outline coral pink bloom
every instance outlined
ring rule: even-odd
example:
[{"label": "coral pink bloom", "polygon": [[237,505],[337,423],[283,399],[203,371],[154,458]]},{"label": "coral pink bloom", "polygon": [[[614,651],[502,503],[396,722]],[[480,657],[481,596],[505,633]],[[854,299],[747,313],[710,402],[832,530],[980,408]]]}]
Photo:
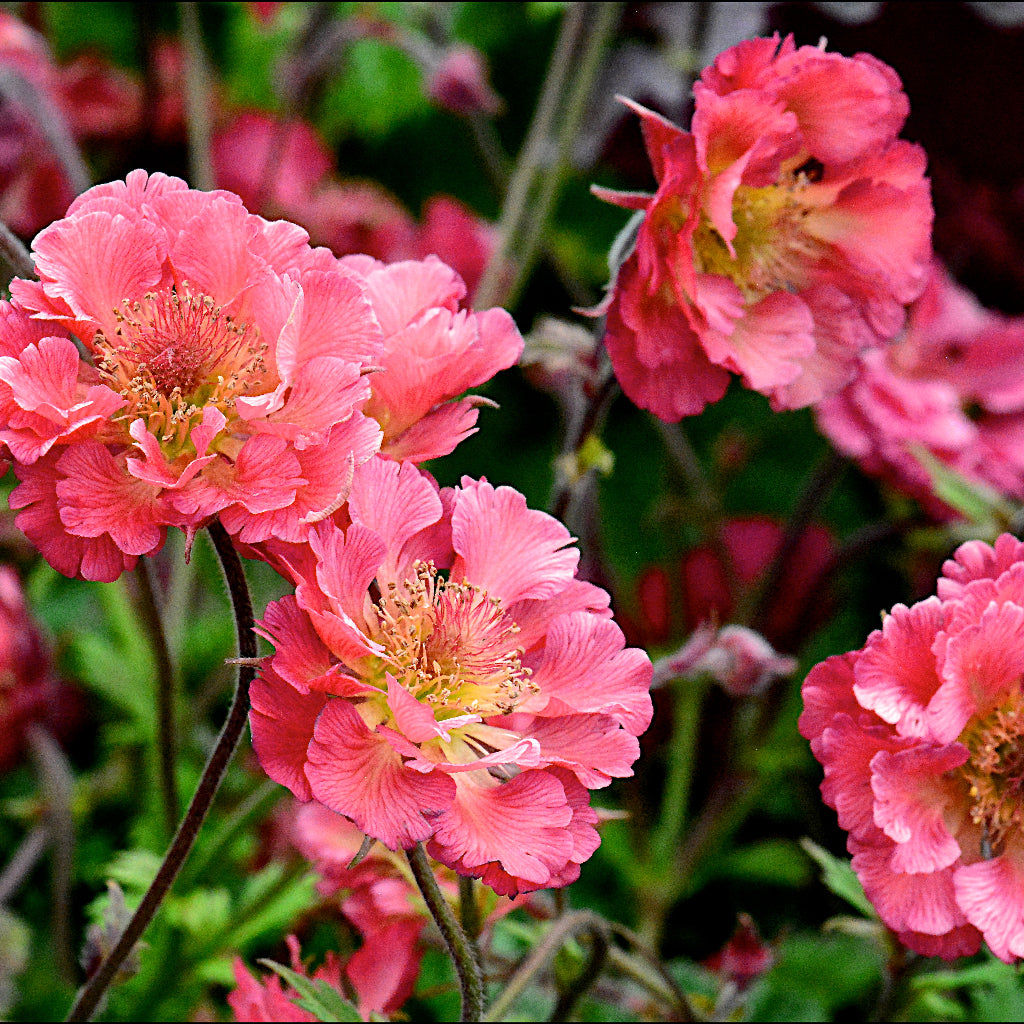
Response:
[{"label": "coral pink bloom", "polygon": [[[285,988],[278,974],[271,974],[261,981],[253,977],[237,957],[233,965],[236,987],[226,998],[238,1021],[253,1022],[316,1022],[318,1017],[298,1004],[299,995],[293,989]],[[316,981],[323,981],[340,991],[341,981],[341,965],[334,952],[328,952],[325,962],[310,975],[301,961],[299,943],[295,935],[288,935],[287,940],[293,971]],[[363,1019],[369,1019],[368,1013]]]},{"label": "coral pink bloom", "polygon": [[413,465],[375,458],[357,469],[348,505],[349,526],[319,523],[309,535],[310,555],[288,552],[297,593],[270,605],[261,627],[277,650],[251,689],[253,742],[263,768],[302,800],[316,798],[395,851],[426,840],[432,857],[464,874],[482,877],[497,893],[510,894],[570,883],[599,843],[588,791],[628,774],[639,752],[637,737],[651,721],[650,662],[642,651],[624,648],[623,634],[609,618],[607,593],[574,578],[579,554],[562,524],[529,508],[517,491],[465,478],[459,488],[441,491]]},{"label": "coral pink bloom", "polygon": [[939,517],[949,516],[949,508],[935,497],[931,477],[919,454],[925,452],[974,482],[987,485],[1012,498],[1024,498],[1024,318],[1008,318],[984,309],[935,263],[925,292],[910,310],[906,329],[891,347],[863,353],[860,374],[844,390],[820,403],[814,411],[820,428],[843,453],[857,460],[865,471],[914,496]]},{"label": "coral pink bloom", "polygon": [[467,435],[474,433],[479,406],[484,400],[473,396],[457,399],[463,392],[490,379],[497,372],[514,364],[522,353],[524,343],[511,317],[504,309],[496,308],[477,313],[459,308],[466,289],[461,277],[435,257],[386,265],[365,256],[349,256],[340,261],[366,278],[370,300],[385,335],[380,372],[371,375],[372,396],[363,410],[378,421],[384,432],[381,453],[397,460],[421,461],[450,453]]},{"label": "coral pink bloom", "polygon": [[825,770],[822,794],[848,832],[853,866],[883,921],[917,952],[950,958],[975,952],[983,938],[993,952],[1007,963],[1024,956],[1024,591],[1024,544],[1005,534],[991,547],[979,541],[966,542],[945,565],[936,596],[908,608],[898,604],[860,651],[829,659],[811,671],[803,687],[805,708],[799,726]]},{"label": "coral pink bloom", "polygon": [[770,397],[774,409],[801,408],[842,387],[852,376],[858,351],[893,336],[903,323],[903,309],[923,288],[932,214],[922,149],[896,139],[907,113],[907,101],[895,72],[866,54],[848,58],[776,38],[745,42],[721,54],[696,85],[692,132],[685,132],[653,112],[636,105],[659,190],[652,196],[594,190],[602,198],[645,213],[634,251],[621,268],[608,312],[607,344],[618,379],[629,398],[669,422],[694,413],[722,396],[732,373],[740,374],[745,385]]},{"label": "coral pink bloom", "polygon": [[[309,523],[342,501],[354,466],[377,450],[378,426],[357,411],[370,392],[364,371],[380,357],[381,333],[360,279],[326,251],[309,249],[304,231],[286,222],[270,223],[248,213],[235,195],[193,191],[178,179],[136,171],[124,182],[98,186],[74,201],[66,218],[43,231],[34,242],[39,282],[12,281],[13,306],[0,307],[0,438],[11,449],[22,484],[10,498],[20,526],[60,572],[107,581],[161,546],[168,525],[194,532],[215,517],[247,544],[273,537],[300,541]],[[81,339],[91,358],[82,359],[68,332]]]}]

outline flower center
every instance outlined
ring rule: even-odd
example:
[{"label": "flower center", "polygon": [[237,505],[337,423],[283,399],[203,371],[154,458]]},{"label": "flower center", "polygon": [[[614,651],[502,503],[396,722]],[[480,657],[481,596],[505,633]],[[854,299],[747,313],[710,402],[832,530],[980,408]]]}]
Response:
[{"label": "flower center", "polygon": [[823,170],[819,162],[811,158],[794,170],[784,173],[777,184],[759,187],[739,185],[733,197],[733,219],[738,231],[733,241],[734,257],[724,239],[703,210],[693,237],[693,251],[698,271],[727,277],[738,285],[748,305],[778,290],[801,291],[807,285],[807,265],[818,257],[822,245],[805,231],[803,221],[810,210],[804,192],[808,184],[820,180]]},{"label": "flower center", "polygon": [[998,851],[1009,832],[1024,827],[1024,714],[1021,710],[1020,694],[982,718],[973,718],[959,738],[970,752],[968,760],[958,771],[968,786],[971,803],[970,812],[974,824],[982,826],[985,839],[990,847]]},{"label": "flower center", "polygon": [[123,300],[121,308],[113,311],[118,324],[112,339],[99,332],[92,341],[102,379],[129,401],[117,418],[129,422],[141,417],[169,454],[176,454],[188,443],[188,435],[207,405],[216,405],[230,421],[236,417],[232,411],[237,397],[266,392],[264,355],[268,346],[259,340],[259,331],[223,312],[208,295],[193,293],[187,284],[177,289],[147,294],[137,301]]},{"label": "flower center", "polygon": [[533,689],[529,670],[521,666],[522,649],[514,643],[520,627],[502,610],[500,601],[470,583],[454,583],[441,577],[432,563],[416,562],[414,579],[405,581],[401,587],[393,584],[377,604],[381,640],[387,651],[382,664],[412,695],[432,706],[439,720],[467,713],[488,716],[513,712],[524,689]]}]

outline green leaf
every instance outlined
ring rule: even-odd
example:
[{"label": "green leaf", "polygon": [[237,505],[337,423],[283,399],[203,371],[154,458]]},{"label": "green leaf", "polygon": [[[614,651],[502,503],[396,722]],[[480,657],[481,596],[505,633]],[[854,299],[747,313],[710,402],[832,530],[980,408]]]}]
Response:
[{"label": "green leaf", "polygon": [[311,979],[271,960],[261,958],[260,964],[276,972],[298,995],[298,1005],[314,1015],[320,1021],[337,1022],[362,1021],[362,1017],[355,1006],[343,998],[338,991],[321,979]]},{"label": "green leaf", "polygon": [[801,845],[806,852],[822,869],[822,880],[828,889],[836,895],[845,900],[867,917],[876,918],[876,914],[849,862],[836,857],[807,837],[801,840]]},{"label": "green leaf", "polygon": [[715,867],[715,875],[798,888],[808,883],[810,874],[806,860],[794,841],[780,839],[766,839],[732,850]]},{"label": "green leaf", "polygon": [[202,938],[214,931],[224,928],[229,922],[231,915],[231,900],[228,891],[223,888],[200,888],[183,895],[171,897],[167,902],[166,912],[169,922],[195,937]]}]

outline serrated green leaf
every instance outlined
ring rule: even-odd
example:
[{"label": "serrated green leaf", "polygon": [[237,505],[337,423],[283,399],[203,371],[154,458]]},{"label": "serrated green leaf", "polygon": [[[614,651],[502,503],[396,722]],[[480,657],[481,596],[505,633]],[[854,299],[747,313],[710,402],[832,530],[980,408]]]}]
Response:
[{"label": "serrated green leaf", "polygon": [[276,972],[298,995],[298,1005],[312,1014],[320,1021],[337,1022],[362,1021],[362,1017],[357,1008],[342,997],[338,991],[321,979],[311,979],[272,960],[260,959],[260,964]]},{"label": "serrated green leaf", "polygon": [[859,880],[853,870],[849,861],[839,859],[805,836],[800,843],[805,852],[822,868],[822,880],[828,889],[836,895],[845,900],[867,917],[876,918],[875,910],[865,894]]}]

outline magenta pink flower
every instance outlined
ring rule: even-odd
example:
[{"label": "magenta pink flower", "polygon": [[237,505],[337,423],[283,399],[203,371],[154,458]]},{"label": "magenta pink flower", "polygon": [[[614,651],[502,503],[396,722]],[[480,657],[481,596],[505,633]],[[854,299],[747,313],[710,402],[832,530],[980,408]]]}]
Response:
[{"label": "magenta pink flower", "polygon": [[371,376],[372,396],[363,410],[378,421],[384,433],[381,453],[393,459],[418,462],[450,453],[461,440],[475,432],[479,405],[486,401],[474,396],[459,398],[466,390],[484,383],[500,370],[513,366],[523,351],[523,341],[509,313],[497,307],[479,313],[459,308],[466,291],[461,277],[435,257],[386,265],[366,256],[348,256],[340,262],[359,273],[367,281],[367,293],[384,333],[383,351],[378,360],[382,371]]},{"label": "magenta pink flower", "polygon": [[937,263],[933,265],[925,292],[910,309],[907,328],[890,348],[865,351],[857,378],[842,391],[824,400],[814,409],[819,426],[841,452],[857,460],[867,473],[880,477],[914,497],[940,517],[947,518],[951,510],[935,496],[931,476],[920,455],[925,452],[968,479],[1016,499],[1024,498],[1024,318],[1007,318],[982,308],[970,293],[959,287]]},{"label": "magenta pink flower", "polygon": [[[167,526],[180,526],[191,534],[215,516],[245,544],[273,537],[299,542],[311,522],[333,510],[344,498],[353,469],[377,449],[381,433],[358,409],[370,394],[365,370],[379,358],[382,335],[359,278],[325,250],[311,250],[300,227],[251,216],[233,194],[195,192],[178,179],[135,171],[124,181],[96,187],[77,199],[66,216],[34,240],[38,282],[12,281],[13,306],[0,306],[0,438],[12,451],[21,485],[10,498],[20,526],[60,572],[108,581],[162,544]],[[82,340],[91,357],[82,359],[68,331]]]},{"label": "magenta pink flower", "polygon": [[543,513],[529,510],[518,492],[465,477],[460,488],[442,491],[413,465],[375,458],[357,469],[348,505],[349,526],[321,523],[310,532],[308,553],[288,552],[297,593],[270,605],[261,627],[277,650],[251,688],[253,744],[265,771],[303,800],[316,798],[395,851],[426,840],[431,856],[462,874],[478,876],[502,895],[568,884],[599,843],[587,791],[629,774],[651,716],[649,659],[638,649],[625,649],[622,633],[609,617],[607,593],[575,578],[578,555],[564,526]]},{"label": "magenta pink flower", "polygon": [[923,288],[932,216],[923,150],[896,138],[909,108],[895,72],[867,54],[849,58],[775,37],[744,42],[720,55],[696,85],[692,132],[685,132],[648,109],[632,105],[642,119],[646,146],[659,186],[654,196],[595,190],[599,197],[645,213],[634,252],[621,268],[608,312],[606,342],[619,382],[631,400],[669,422],[695,413],[722,396],[732,373],[740,374],[745,385],[770,397],[774,409],[801,408],[842,387],[852,376],[859,351],[894,336],[903,324],[903,309]]},{"label": "magenta pink flower", "polygon": [[898,604],[861,650],[827,660],[811,671],[803,687],[805,708],[799,726],[825,770],[822,794],[848,832],[853,866],[882,920],[917,952],[951,958],[976,952],[982,939],[1005,962],[1024,956],[1024,581],[1024,544],[1005,534],[991,547],[977,540],[966,543],[946,562],[936,596],[908,608]]}]

